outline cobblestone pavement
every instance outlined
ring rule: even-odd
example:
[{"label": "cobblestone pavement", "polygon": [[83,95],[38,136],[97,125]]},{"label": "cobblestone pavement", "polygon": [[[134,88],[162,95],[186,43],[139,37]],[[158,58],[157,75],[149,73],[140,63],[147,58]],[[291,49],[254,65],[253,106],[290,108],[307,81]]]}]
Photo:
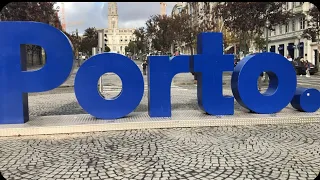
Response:
[{"label": "cobblestone pavement", "polygon": [[48,135],[0,138],[1,149],[0,154],[0,170],[4,177],[10,179],[42,179],[46,180],[57,179],[123,179],[151,179],[155,180],[162,179],[199,179],[203,180],[236,179],[315,179],[320,170],[320,124],[306,124],[272,125],[225,127],[179,128],[171,129],[157,129],[117,131],[63,135]]}]

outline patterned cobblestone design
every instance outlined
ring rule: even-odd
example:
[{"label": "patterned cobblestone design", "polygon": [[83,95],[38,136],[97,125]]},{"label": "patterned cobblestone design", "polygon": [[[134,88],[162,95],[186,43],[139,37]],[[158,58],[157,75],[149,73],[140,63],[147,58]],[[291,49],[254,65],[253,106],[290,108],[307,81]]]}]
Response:
[{"label": "patterned cobblestone design", "polygon": [[163,179],[209,179],[238,179],[315,179],[320,171],[320,123],[305,123],[304,124],[221,127],[185,128],[113,131],[96,133],[44,136],[32,136],[0,138],[1,149],[0,154],[0,170],[6,179],[41,179],[45,180],[62,179],[129,179],[150,179],[154,180]]}]

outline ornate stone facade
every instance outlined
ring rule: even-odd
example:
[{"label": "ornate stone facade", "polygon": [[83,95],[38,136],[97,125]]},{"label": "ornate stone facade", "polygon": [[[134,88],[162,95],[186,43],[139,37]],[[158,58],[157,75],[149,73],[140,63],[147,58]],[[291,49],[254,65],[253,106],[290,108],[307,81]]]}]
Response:
[{"label": "ornate stone facade", "polygon": [[130,41],[134,41],[134,37],[133,33],[135,29],[133,28],[119,28],[118,23],[118,18],[117,3],[115,2],[109,2],[108,5],[108,25],[107,29],[104,29],[104,43],[110,48],[111,52],[122,53],[120,54],[125,54],[125,47],[128,46],[128,45]]}]

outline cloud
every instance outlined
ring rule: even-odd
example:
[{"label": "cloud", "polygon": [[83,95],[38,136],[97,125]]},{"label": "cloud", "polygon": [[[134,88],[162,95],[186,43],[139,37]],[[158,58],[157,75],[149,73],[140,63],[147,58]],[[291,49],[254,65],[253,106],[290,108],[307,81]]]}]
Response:
[{"label": "cloud", "polygon": [[[64,2],[64,9],[67,32],[73,32],[78,28],[79,34],[83,34],[84,30],[89,27],[103,28],[107,28],[108,20],[107,21],[108,9],[108,2]],[[151,16],[160,13],[160,2],[117,2],[118,9],[119,21],[119,27],[126,28],[137,28],[145,25],[146,20]],[[176,2],[167,2],[167,14],[171,14],[171,11]],[[55,6],[59,6],[61,11],[61,2],[58,2]],[[60,10],[59,16],[62,17],[62,14]]]}]

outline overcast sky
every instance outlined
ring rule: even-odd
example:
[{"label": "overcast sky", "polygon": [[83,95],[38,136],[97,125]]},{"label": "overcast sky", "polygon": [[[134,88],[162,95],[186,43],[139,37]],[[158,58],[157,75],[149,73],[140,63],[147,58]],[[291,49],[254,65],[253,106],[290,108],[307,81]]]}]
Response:
[{"label": "overcast sky", "polygon": [[[83,34],[84,30],[89,27],[103,28],[107,28],[108,2],[65,2],[65,18],[67,26],[67,32],[71,32],[77,30],[78,28],[79,34]],[[160,14],[160,2],[118,2],[117,5],[118,5],[119,27],[126,28],[135,28],[139,27],[144,26],[146,21],[151,15]],[[171,11],[176,2],[167,2],[167,14],[171,14]],[[58,2],[57,5],[61,7],[61,3]],[[62,13],[59,13],[60,18]]]}]

